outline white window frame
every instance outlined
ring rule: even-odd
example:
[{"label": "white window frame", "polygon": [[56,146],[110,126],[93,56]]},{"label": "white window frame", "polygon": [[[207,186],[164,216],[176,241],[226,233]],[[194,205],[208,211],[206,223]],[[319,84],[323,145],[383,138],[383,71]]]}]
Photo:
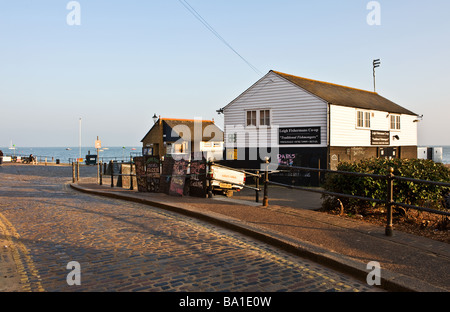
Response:
[{"label": "white window frame", "polygon": [[[250,110],[245,110],[245,126],[248,127],[257,127],[255,128],[264,127],[270,127],[272,123],[272,110],[270,109],[248,109]],[[255,124],[252,122],[249,123],[249,118],[248,113],[252,114],[254,112],[255,114]],[[264,115],[264,121],[262,124],[261,119],[263,113]],[[253,121],[253,116],[250,116],[250,120]],[[265,115],[267,111],[268,117],[265,116]]]},{"label": "white window frame", "polygon": [[389,123],[390,125],[390,129],[394,131],[400,131],[401,129],[401,115],[397,114],[390,114]]},{"label": "white window frame", "polygon": [[[246,127],[257,127],[258,121],[258,110],[246,110],[245,113],[245,123]],[[251,114],[250,117],[250,124],[249,121],[249,113],[252,114],[254,111],[254,119],[252,115]],[[253,118],[254,120],[254,125],[253,122]]]},{"label": "white window frame", "polygon": [[[370,129],[371,127],[371,115],[372,115],[371,111],[363,110],[356,110],[356,128],[359,129]],[[363,117],[361,118],[360,119],[360,114]]]},{"label": "white window frame", "polygon": [[[263,110],[259,110],[259,126],[270,127],[271,125],[271,110],[269,109],[261,109]],[[267,116],[266,117],[266,112],[269,115]],[[261,122],[262,120],[263,122],[263,123]],[[262,116],[263,115],[265,116]]]}]

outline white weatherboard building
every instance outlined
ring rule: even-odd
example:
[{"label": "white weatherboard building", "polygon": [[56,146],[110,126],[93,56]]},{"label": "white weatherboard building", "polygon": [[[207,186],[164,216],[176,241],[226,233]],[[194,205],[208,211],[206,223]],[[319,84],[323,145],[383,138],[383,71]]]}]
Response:
[{"label": "white weatherboard building", "polygon": [[266,155],[271,156],[271,162],[280,164],[307,167],[335,169],[338,163],[344,161],[353,161],[373,157],[417,158],[417,127],[418,115],[381,96],[377,93],[310,79],[303,78],[271,70],[263,77],[230,103],[220,110],[224,115],[224,126],[225,156],[228,165],[243,168],[258,168]]}]

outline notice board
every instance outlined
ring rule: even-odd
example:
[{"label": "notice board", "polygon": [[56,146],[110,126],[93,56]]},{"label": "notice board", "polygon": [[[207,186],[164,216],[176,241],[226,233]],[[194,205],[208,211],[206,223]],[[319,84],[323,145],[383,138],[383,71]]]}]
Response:
[{"label": "notice board", "polygon": [[371,145],[385,145],[389,146],[390,144],[390,131],[381,131],[371,130]]},{"label": "notice board", "polygon": [[170,183],[169,194],[170,195],[182,196],[184,192],[184,189],[187,171],[189,163],[187,160],[175,160],[173,166],[172,175]]},{"label": "notice board", "polygon": [[144,157],[140,156],[142,157],[134,157],[133,160],[135,164],[136,177],[137,185],[138,192],[146,192],[147,190],[146,177],[145,164]]},{"label": "notice board", "polygon": [[190,168],[189,191],[189,195],[199,197],[206,197],[206,160],[193,160],[190,164]]},{"label": "notice board", "polygon": [[160,163],[159,158],[151,156],[146,156],[145,159],[145,167],[146,177],[147,191],[152,192],[159,192],[160,178],[161,177],[160,170]]}]

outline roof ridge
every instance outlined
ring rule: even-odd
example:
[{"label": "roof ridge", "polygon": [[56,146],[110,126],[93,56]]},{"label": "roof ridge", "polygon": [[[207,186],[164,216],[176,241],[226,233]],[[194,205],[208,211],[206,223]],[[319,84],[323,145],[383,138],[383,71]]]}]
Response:
[{"label": "roof ridge", "polygon": [[321,83],[330,85],[335,86],[346,88],[354,90],[361,91],[377,95],[380,95],[376,92],[370,91],[362,89],[346,86],[328,82],[318,80],[302,77],[296,76],[294,75],[281,72],[272,70],[272,72],[273,72],[280,75],[289,76],[295,78],[297,78],[311,81]]},{"label": "roof ridge", "polygon": [[179,121],[191,121],[196,122],[194,121],[209,122],[214,123],[214,121],[213,120],[197,119],[188,119],[172,118],[159,118],[162,120]]}]

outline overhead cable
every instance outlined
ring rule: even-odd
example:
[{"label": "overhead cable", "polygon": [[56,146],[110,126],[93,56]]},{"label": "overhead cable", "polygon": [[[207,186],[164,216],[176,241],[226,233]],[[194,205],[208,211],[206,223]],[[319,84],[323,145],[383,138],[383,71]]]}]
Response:
[{"label": "overhead cable", "polygon": [[263,75],[261,71],[260,71],[248,61],[240,54],[221,36],[203,17],[185,0],[178,0],[184,7],[210,31],[221,41],[229,48],[239,57],[254,71],[259,75]]}]

